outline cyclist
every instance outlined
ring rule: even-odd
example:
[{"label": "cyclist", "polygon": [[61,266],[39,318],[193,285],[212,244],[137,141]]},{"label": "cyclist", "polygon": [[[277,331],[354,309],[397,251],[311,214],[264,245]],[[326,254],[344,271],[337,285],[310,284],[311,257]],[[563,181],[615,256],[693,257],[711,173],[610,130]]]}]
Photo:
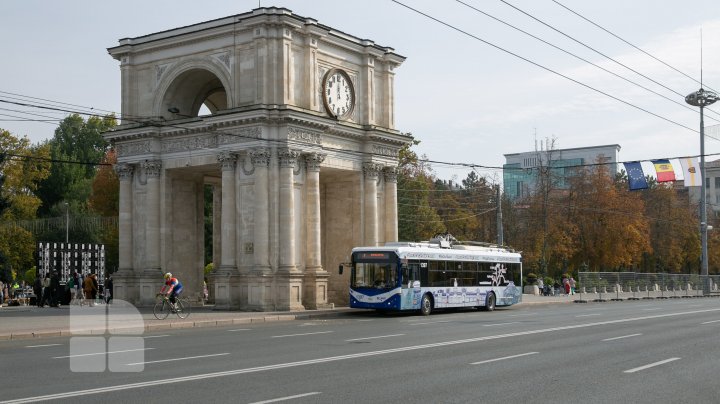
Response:
[{"label": "cyclist", "polygon": [[168,295],[170,301],[172,305],[173,309],[175,309],[176,297],[180,295],[183,290],[183,286],[181,282],[177,278],[173,277],[172,273],[169,272],[164,275],[165,280],[165,284],[159,293]]}]

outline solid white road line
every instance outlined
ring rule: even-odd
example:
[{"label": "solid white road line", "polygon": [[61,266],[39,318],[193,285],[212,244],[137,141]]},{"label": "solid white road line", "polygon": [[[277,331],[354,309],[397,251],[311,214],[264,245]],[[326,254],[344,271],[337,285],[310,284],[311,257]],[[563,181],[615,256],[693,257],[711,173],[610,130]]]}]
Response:
[{"label": "solid white road line", "polygon": [[289,400],[313,395],[321,394],[321,392],[311,392],[309,393],[301,394],[290,396],[279,398],[268,400],[251,403],[252,404],[263,404],[276,402]]},{"label": "solid white road line", "polygon": [[471,343],[509,338],[520,336],[543,334],[552,332],[629,323],[640,321],[708,313],[719,313],[720,308],[699,310],[652,315],[604,321],[547,328],[458,340],[454,340],[428,344],[409,346],[404,347],[328,357],[249,368],[163,379],[101,387],[84,390],[76,390],[68,392],[21,398],[0,402],[0,404],[11,404],[30,403],[38,401],[59,399],[106,393],[110,392],[159,386],[169,384],[202,380],[206,379],[297,367],[344,360],[377,356]]},{"label": "solid white road line", "polygon": [[59,346],[64,344],[45,344],[43,345],[37,345],[27,346],[24,348],[35,348],[42,347]]},{"label": "solid white road line", "polygon": [[347,342],[357,341],[364,340],[375,339],[393,337],[399,336],[403,336],[406,334],[394,334],[390,335],[379,336],[360,338],[350,339],[344,340]]},{"label": "solid white road line", "polygon": [[332,333],[335,331],[323,331],[321,332],[303,333],[295,334],[283,335],[271,336],[271,338],[283,338],[287,337],[300,336],[312,335],[321,334]]},{"label": "solid white road line", "polygon": [[485,324],[482,326],[486,327],[498,326],[505,325],[516,324],[520,322],[505,322],[507,323],[503,323]]},{"label": "solid white road line", "polygon": [[369,322],[374,320],[371,319],[361,319],[356,321],[360,322]]},{"label": "solid white road line", "polygon": [[675,361],[680,359],[682,358],[674,357],[676,358],[671,358],[661,361],[653,363],[639,367],[623,371],[625,372],[623,373],[634,373],[640,371],[657,366],[667,363]]},{"label": "solid white road line", "polygon": [[510,359],[532,355],[539,353],[540,352],[530,352],[526,353],[515,355],[498,358],[492,359],[476,362],[470,363],[470,365],[477,365],[482,364],[499,361],[503,360]]},{"label": "solid white road line", "polygon": [[577,315],[574,317],[578,318],[582,317],[599,316],[603,314],[598,313],[594,313],[592,314]]},{"label": "solid white road line", "polygon": [[616,337],[604,339],[600,341],[606,342],[607,341],[612,341],[622,339],[629,338],[643,335],[640,333],[636,333],[638,334],[633,334]]},{"label": "solid white road line", "polygon": [[197,356],[186,357],[169,359],[143,362],[124,364],[127,366],[132,366],[148,364],[155,363],[167,362],[184,360],[202,358],[210,357],[219,356],[229,355],[231,353],[221,353],[217,354],[213,354]]},{"label": "solid white road line", "polygon": [[151,350],[156,348],[143,348],[141,349],[122,350],[120,351],[110,351],[93,353],[83,354],[64,356],[56,357],[51,358],[53,359],[61,359],[66,358],[81,357],[86,356],[101,355],[119,353],[138,351]]},{"label": "solid white road line", "polygon": [[707,324],[708,324],[720,322],[720,320],[713,320],[711,321],[707,321],[700,324],[704,324],[702,325]]},{"label": "solid white road line", "polygon": [[143,338],[147,339],[152,338],[157,338],[168,337],[172,335],[157,335],[155,336],[144,336]]},{"label": "solid white road line", "polygon": [[423,322],[417,323],[413,323],[407,324],[412,326],[421,325],[433,324],[440,323],[447,323],[451,321],[449,320],[445,320],[441,321]]},{"label": "solid white road line", "polygon": [[243,328],[242,329],[238,329],[226,330],[229,332],[246,331],[251,330],[252,329]]}]

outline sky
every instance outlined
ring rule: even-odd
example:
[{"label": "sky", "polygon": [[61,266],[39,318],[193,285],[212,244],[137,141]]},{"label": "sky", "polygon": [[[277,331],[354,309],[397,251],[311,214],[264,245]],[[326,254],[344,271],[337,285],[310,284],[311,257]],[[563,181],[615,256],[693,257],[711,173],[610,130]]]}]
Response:
[{"label": "sky", "polygon": [[[439,178],[461,181],[471,169],[443,163],[473,164],[477,173],[501,183],[504,154],[532,151],[553,139],[557,149],[620,144],[620,162],[700,155],[699,110],[684,103],[684,96],[700,89],[701,43],[704,87],[720,92],[720,4],[715,0],[700,0],[689,3],[672,0],[556,0],[459,0],[397,0],[438,20],[433,20],[390,0],[205,0],[125,0],[119,3],[93,0],[2,0],[0,6],[0,127],[35,143],[52,138],[57,122],[31,122],[26,119],[62,119],[66,114],[33,109],[4,102],[42,99],[104,111],[120,111],[120,64],[106,53],[121,38],[134,37],[250,11],[259,5],[283,7],[344,32],[391,48],[408,59],[395,72],[396,128],[422,141],[414,150],[428,159]],[[707,160],[720,159],[720,103],[705,110]],[[669,67],[570,12],[568,8],[673,67]],[[510,24],[585,60],[580,60],[514,29],[500,21]],[[592,64],[623,77],[618,78]]]}]

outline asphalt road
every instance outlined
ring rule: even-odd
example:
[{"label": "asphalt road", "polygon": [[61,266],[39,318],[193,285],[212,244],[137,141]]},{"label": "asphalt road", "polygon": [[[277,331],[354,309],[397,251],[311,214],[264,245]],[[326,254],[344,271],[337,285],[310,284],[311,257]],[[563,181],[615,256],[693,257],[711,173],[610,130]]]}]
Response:
[{"label": "asphalt road", "polygon": [[[471,311],[441,312],[427,317],[405,314],[353,313],[329,320],[295,321],[202,329],[182,329],[144,334],[127,346],[105,348],[104,342],[114,336],[71,337],[0,342],[1,399],[5,402],[32,402],[46,400],[71,403],[170,402],[308,403],[405,402],[453,403],[476,402],[556,402],[611,403],[720,402],[720,388],[716,381],[720,366],[720,350],[716,346],[720,329],[720,299],[673,299],[652,301],[510,307],[490,313]],[[101,372],[73,372],[88,365],[108,370]]]}]

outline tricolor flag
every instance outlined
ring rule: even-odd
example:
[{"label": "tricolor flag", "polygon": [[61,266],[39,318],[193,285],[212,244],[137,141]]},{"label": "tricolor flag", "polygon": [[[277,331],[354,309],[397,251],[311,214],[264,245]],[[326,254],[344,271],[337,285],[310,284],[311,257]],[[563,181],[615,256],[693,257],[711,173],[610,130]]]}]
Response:
[{"label": "tricolor flag", "polygon": [[674,170],[670,162],[666,158],[661,160],[651,160],[654,166],[657,174],[657,182],[667,182],[674,181],[675,177]]},{"label": "tricolor flag", "polygon": [[623,163],[628,176],[629,190],[647,189],[648,185],[640,162]]},{"label": "tricolor flag", "polygon": [[701,186],[701,174],[699,166],[695,158],[681,158],[680,161],[683,170],[684,180],[684,186]]}]

